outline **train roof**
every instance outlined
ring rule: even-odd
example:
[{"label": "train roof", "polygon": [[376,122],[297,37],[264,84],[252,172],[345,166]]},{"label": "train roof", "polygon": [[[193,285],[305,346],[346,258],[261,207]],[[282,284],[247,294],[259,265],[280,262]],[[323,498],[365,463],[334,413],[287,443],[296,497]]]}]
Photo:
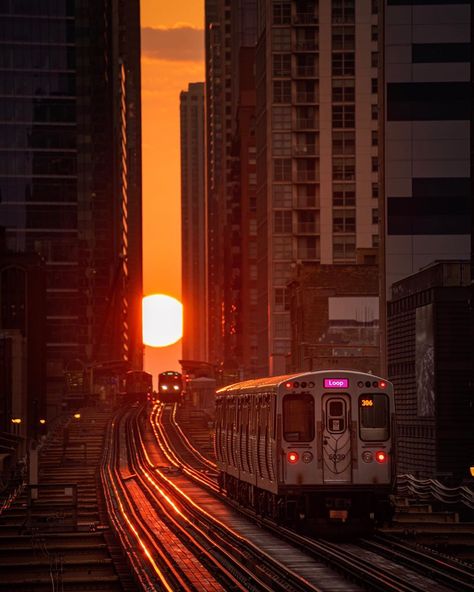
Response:
[{"label": "train roof", "polygon": [[348,370],[331,369],[326,370],[302,372],[254,379],[228,385],[217,390],[215,394],[222,395],[229,393],[233,394],[260,391],[264,392],[270,388],[276,388],[281,384],[293,380],[315,380],[317,376],[321,377],[325,376],[342,377],[349,375],[355,375],[365,377],[369,376],[372,380],[386,380],[381,377],[371,374],[358,371]]}]

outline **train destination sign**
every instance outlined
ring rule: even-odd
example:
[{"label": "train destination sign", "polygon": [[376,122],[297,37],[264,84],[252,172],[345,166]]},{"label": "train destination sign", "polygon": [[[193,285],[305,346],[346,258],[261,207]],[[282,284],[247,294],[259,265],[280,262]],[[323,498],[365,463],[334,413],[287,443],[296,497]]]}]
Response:
[{"label": "train destination sign", "polygon": [[324,381],[324,388],[330,389],[333,388],[339,389],[343,388],[344,389],[349,387],[349,380],[346,378],[325,378]]}]

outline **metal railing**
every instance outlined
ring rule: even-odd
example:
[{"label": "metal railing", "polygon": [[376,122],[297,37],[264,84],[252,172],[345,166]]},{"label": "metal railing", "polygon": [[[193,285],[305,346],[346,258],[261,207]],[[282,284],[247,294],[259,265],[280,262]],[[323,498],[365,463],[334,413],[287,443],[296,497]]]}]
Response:
[{"label": "metal railing", "polygon": [[455,506],[456,504],[463,505],[474,510],[474,490],[466,486],[450,487],[445,486],[439,481],[435,479],[418,479],[409,474],[397,475],[396,484],[396,490],[398,495],[410,497],[425,501],[438,501],[444,504]]}]

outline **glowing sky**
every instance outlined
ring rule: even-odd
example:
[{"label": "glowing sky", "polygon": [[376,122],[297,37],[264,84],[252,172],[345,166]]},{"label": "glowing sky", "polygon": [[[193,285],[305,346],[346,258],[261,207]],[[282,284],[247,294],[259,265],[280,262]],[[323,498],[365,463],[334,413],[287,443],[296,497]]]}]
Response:
[{"label": "glowing sky", "polygon": [[[191,82],[204,81],[204,40],[203,35],[204,13],[204,1],[182,0],[171,2],[163,0],[141,0],[142,54],[142,143],[143,165],[143,206],[144,294],[165,293],[181,299],[180,167],[179,138],[179,95]],[[145,348],[145,369],[153,374],[155,386],[157,373],[169,369],[181,370],[177,360],[181,358],[181,340],[177,344],[163,348]]]}]

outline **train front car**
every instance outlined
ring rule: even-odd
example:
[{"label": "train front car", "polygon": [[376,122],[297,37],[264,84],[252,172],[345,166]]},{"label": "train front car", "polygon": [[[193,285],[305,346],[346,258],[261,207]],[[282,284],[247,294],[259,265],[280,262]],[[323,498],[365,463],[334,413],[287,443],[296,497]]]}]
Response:
[{"label": "train front car", "polygon": [[153,389],[152,375],[144,371],[128,371],[125,376],[125,395],[127,403],[140,402],[145,402],[151,398]]},{"label": "train front car", "polygon": [[384,379],[368,374],[349,371],[321,371],[249,381],[218,390],[216,412],[216,455],[222,486],[231,497],[278,521],[301,527],[324,536],[335,534],[357,535],[369,533],[375,521],[387,520],[390,515],[389,496],[392,490],[393,469],[391,424],[394,411],[392,385]]},{"label": "train front car", "polygon": [[161,402],[167,404],[175,403],[180,401],[183,393],[183,381],[181,373],[174,371],[166,371],[159,374],[158,379],[158,397]]}]

